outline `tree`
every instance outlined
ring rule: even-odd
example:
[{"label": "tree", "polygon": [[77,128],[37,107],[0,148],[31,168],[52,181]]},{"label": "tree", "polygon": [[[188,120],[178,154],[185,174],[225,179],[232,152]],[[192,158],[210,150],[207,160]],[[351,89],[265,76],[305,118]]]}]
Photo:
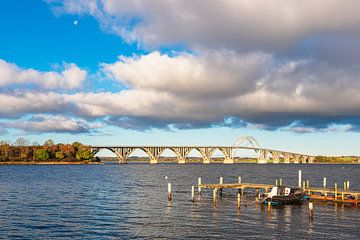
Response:
[{"label": "tree", "polygon": [[79,150],[82,146],[83,145],[79,142],[75,142],[71,145],[77,150]]},{"label": "tree", "polygon": [[49,139],[44,142],[44,146],[53,146],[54,145],[54,141],[51,139]]},{"label": "tree", "polygon": [[85,148],[78,150],[76,153],[76,159],[81,161],[82,160],[88,160],[93,159],[93,155],[89,149],[86,149]]},{"label": "tree", "polygon": [[22,137],[21,138],[17,138],[15,142],[14,143],[15,146],[28,146],[30,145],[30,141],[29,140]]},{"label": "tree", "polygon": [[49,158],[49,153],[44,149],[37,149],[35,155],[36,159],[44,160],[48,160]]},{"label": "tree", "polygon": [[65,156],[63,152],[61,151],[57,151],[55,154],[55,158],[57,159],[61,159],[65,158]]}]

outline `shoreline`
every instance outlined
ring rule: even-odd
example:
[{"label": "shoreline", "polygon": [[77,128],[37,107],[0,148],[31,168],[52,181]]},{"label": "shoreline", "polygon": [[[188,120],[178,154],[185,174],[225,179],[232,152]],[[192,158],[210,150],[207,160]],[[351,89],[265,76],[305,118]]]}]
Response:
[{"label": "shoreline", "polygon": [[77,165],[100,164],[104,164],[100,162],[87,162],[83,161],[75,162],[69,162],[65,161],[57,162],[53,161],[55,162],[0,162],[0,165]]}]

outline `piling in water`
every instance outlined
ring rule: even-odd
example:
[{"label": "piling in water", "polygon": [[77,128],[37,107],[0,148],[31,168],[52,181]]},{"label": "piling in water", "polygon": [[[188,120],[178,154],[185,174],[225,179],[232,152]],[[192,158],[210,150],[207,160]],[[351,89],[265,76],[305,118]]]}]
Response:
[{"label": "piling in water", "polygon": [[171,201],[172,199],[172,190],[171,183],[168,183],[168,201]]},{"label": "piling in water", "polygon": [[351,189],[350,188],[350,181],[347,181],[347,190]]},{"label": "piling in water", "polygon": [[195,198],[195,188],[196,187],[192,186],[191,193],[191,201],[194,202]]},{"label": "piling in water", "polygon": [[302,188],[301,187],[302,181],[302,172],[300,169],[298,172],[298,187]]},{"label": "piling in water", "polygon": [[[222,198],[222,188],[219,188],[219,194]],[[223,184],[223,177],[220,177],[219,183],[222,184]]]},{"label": "piling in water", "polygon": [[309,219],[311,223],[313,220],[313,202],[309,202]]},{"label": "piling in water", "polygon": [[323,186],[325,190],[327,184],[327,180],[325,176],[323,179]]},{"label": "piling in water", "polygon": [[202,184],[202,180],[200,176],[198,179],[198,194],[201,195],[201,193],[202,189],[200,185]]},{"label": "piling in water", "polygon": [[214,188],[213,191],[213,196],[214,206],[216,209],[217,203],[217,188]]},{"label": "piling in water", "polygon": [[238,183],[241,184],[242,180],[241,176],[239,176],[238,179]]},{"label": "piling in water", "polygon": [[275,184],[275,186],[278,186],[278,179],[276,179]]},{"label": "piling in water", "polygon": [[237,205],[238,209],[240,209],[241,197],[241,195],[239,191],[237,194]]},{"label": "piling in water", "polygon": [[282,178],[280,178],[280,184],[278,185],[282,186],[283,184]]}]

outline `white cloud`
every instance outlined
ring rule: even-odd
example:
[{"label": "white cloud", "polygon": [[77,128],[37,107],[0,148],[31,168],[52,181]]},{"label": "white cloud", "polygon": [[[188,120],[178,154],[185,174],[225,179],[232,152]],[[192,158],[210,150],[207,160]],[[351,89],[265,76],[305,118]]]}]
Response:
[{"label": "white cloud", "polygon": [[80,87],[87,76],[87,71],[80,69],[77,65],[73,64],[64,64],[64,69],[60,72],[53,71],[43,72],[32,69],[25,69],[18,67],[15,63],[10,63],[0,59],[0,87],[16,84],[35,84],[41,88],[48,89],[56,89],[60,88],[65,89],[72,89]]},{"label": "white cloud", "polygon": [[287,0],[264,1],[260,0],[216,0],[212,1],[202,0],[185,1],[181,0],[145,0],[141,1],[123,0],[96,0],[89,1],[65,0],[57,7],[57,11],[82,14],[87,13],[97,17],[102,25],[115,32],[130,41],[135,41],[152,48],[180,43],[184,43],[193,47],[204,47],[217,49],[222,48],[245,50],[258,50],[283,48],[302,40],[308,36],[332,33],[339,33],[358,34],[358,31],[353,31],[360,28],[360,2],[356,0],[305,0],[301,1]]},{"label": "white cloud", "polygon": [[315,64],[306,59],[293,62],[279,61],[271,55],[258,53],[243,55],[225,51],[219,52],[208,52],[195,57],[188,54],[181,54],[172,57],[154,52],[144,56],[127,58],[121,57],[119,61],[112,64],[104,64],[104,71],[117,80],[129,86],[129,89],[114,93],[107,92],[91,93],[80,92],[71,94],[48,92],[37,93],[28,92],[12,96],[8,94],[0,94],[0,106],[2,117],[17,117],[29,113],[42,114],[49,113],[54,114],[65,113],[84,118],[93,119],[112,118],[108,123],[116,124],[117,118],[122,125],[134,126],[123,121],[134,121],[138,124],[152,125],[158,127],[175,126],[186,127],[197,126],[228,125],[226,121],[227,117],[238,118],[248,123],[271,129],[287,126],[296,121],[300,122],[300,127],[326,128],[327,125],[340,121],[344,124],[356,125],[355,117],[360,115],[360,95],[357,91],[360,87],[359,70],[335,69],[325,64]]},{"label": "white cloud", "polygon": [[9,122],[0,122],[0,126],[8,128],[20,129],[25,132],[34,133],[46,133],[51,132],[58,133],[62,132],[75,133],[85,133],[94,132],[103,125],[99,124],[93,124],[88,122],[83,119],[73,118],[68,116],[62,115],[54,116],[50,115],[46,115],[38,114],[40,115],[35,115],[30,119],[22,119]]}]

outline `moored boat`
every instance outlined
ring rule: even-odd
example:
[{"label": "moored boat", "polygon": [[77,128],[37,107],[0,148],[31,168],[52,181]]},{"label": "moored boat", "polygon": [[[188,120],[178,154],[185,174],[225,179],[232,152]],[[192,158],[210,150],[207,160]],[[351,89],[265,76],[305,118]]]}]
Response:
[{"label": "moored boat", "polygon": [[259,202],[262,203],[266,203],[271,202],[271,204],[298,204],[302,202],[307,196],[305,192],[300,188],[289,187],[283,186],[274,186],[270,192],[268,193],[263,194],[259,194]]}]

